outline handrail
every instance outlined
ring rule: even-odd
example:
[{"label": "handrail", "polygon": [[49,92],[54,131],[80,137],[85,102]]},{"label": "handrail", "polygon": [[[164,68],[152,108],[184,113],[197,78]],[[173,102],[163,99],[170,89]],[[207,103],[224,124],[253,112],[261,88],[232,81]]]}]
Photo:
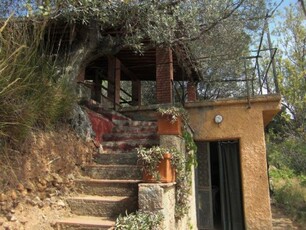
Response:
[{"label": "handrail", "polygon": [[[87,83],[82,81],[78,81],[77,84],[79,84],[91,89],[92,86],[97,85],[94,83]],[[109,98],[102,94],[104,93],[101,93],[101,95],[104,99],[105,99],[112,103],[114,102]],[[118,106],[121,107],[121,105],[117,103],[115,103],[114,107],[114,109],[116,104]],[[107,90],[107,88],[101,85],[101,88]]]},{"label": "handrail", "polygon": [[[78,81],[77,83],[82,85],[88,88],[92,88],[90,87],[94,86],[98,85],[92,82],[90,82]],[[132,100],[129,101],[124,98],[125,97],[120,96],[120,104],[116,103],[114,104],[120,106],[122,104],[127,104],[131,105],[132,104]],[[122,88],[120,88],[120,92],[121,91],[126,95],[131,98],[132,98],[132,95],[130,94]],[[109,98],[106,96],[101,92],[101,96],[109,101],[113,103],[113,101]],[[108,88],[102,85],[99,85],[102,89],[107,90],[108,90]]]}]

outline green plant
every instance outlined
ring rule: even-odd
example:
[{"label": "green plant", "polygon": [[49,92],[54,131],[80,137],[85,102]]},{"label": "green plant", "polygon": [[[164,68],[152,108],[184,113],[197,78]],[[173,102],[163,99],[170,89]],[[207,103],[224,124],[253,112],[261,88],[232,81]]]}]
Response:
[{"label": "green plant", "polygon": [[283,138],[279,141],[279,137],[272,133],[269,133],[267,137],[267,148],[269,164],[274,166],[280,169],[284,169],[288,168],[292,170],[297,174],[306,174],[306,149],[305,134],[300,133],[300,136],[295,136],[291,135],[285,138]]},{"label": "green plant", "polygon": [[184,122],[187,122],[188,120],[188,114],[186,110],[184,109],[185,108],[172,106],[170,107],[163,108],[163,107],[158,108],[158,112],[163,116],[169,116],[170,118],[171,123],[173,123],[180,117],[182,118]]},{"label": "green plant", "polygon": [[294,218],[300,221],[305,223],[306,221],[306,190],[300,184],[298,180],[294,179],[285,179],[287,180],[283,181],[284,184],[274,189],[274,198],[279,206],[283,207],[285,211],[289,214]]},{"label": "green plant", "polygon": [[186,131],[183,132],[183,137],[185,141],[186,150],[187,154],[187,158],[186,163],[187,168],[191,170],[193,165],[194,166],[197,167],[197,160],[196,158],[197,146],[194,141],[193,137],[190,132]]},{"label": "green plant", "polygon": [[195,156],[196,146],[192,139],[191,133],[185,134],[187,141],[186,148],[187,154],[183,154],[183,153],[174,148],[169,149],[156,146],[149,148],[142,148],[144,147],[137,148],[138,157],[142,164],[144,170],[158,179],[159,177],[157,170],[157,166],[163,158],[163,153],[172,153],[171,165],[175,168],[176,174],[176,195],[175,218],[179,219],[186,215],[189,209],[190,197],[192,181],[192,166],[196,166],[197,162]]},{"label": "green plant", "polygon": [[73,85],[66,79],[64,68],[65,60],[58,55],[52,55],[42,50],[44,33],[46,32],[46,24],[43,22],[34,22],[30,19],[16,20],[10,17],[0,28],[0,130],[0,139],[16,143],[26,137],[30,130],[34,128],[48,128],[54,126],[58,121],[63,120],[70,110],[75,100]]},{"label": "green plant", "polygon": [[160,228],[161,223],[163,219],[163,215],[161,213],[145,212],[136,211],[135,213],[127,214],[125,216],[121,216],[121,214],[116,220],[115,229],[118,230],[159,230]]},{"label": "green plant", "polygon": [[154,146],[150,148],[143,148],[141,145],[140,147],[136,149],[138,158],[141,163],[142,167],[142,170],[151,175],[158,180],[159,180],[160,176],[157,170],[158,164],[162,161],[164,157],[163,156],[164,153],[171,153],[174,151],[169,149],[163,148],[159,146]]}]

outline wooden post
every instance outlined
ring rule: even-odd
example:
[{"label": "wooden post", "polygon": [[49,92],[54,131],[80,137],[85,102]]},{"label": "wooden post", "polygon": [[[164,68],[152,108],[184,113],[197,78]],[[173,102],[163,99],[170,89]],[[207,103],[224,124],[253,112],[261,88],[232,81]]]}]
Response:
[{"label": "wooden post", "polygon": [[114,103],[114,107],[115,105],[120,103],[120,81],[121,73],[120,60],[119,60],[116,58],[111,56],[109,57],[108,58],[108,98]]},{"label": "wooden post", "polygon": [[133,80],[132,83],[132,105],[136,106],[140,106],[141,104],[141,81],[137,79],[138,80]]}]

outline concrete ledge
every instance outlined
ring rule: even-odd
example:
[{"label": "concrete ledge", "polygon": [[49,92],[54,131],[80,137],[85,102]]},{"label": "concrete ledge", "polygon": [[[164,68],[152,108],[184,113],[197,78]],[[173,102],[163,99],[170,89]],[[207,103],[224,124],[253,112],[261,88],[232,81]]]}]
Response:
[{"label": "concrete ledge", "polygon": [[[244,104],[248,104],[248,100],[245,96],[241,98],[229,98],[223,99],[209,100],[193,102],[189,102],[185,104],[186,109],[191,108],[200,107],[219,106],[228,106]],[[257,103],[276,102],[280,102],[281,100],[281,95],[279,94],[271,94],[273,95],[268,95],[254,96],[250,98],[250,103]]]}]

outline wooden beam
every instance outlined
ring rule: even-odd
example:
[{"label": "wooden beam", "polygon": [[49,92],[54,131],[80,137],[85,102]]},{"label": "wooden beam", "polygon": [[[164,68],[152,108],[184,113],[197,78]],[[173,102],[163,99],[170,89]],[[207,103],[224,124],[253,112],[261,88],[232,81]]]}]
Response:
[{"label": "wooden beam", "polygon": [[130,77],[131,80],[135,81],[139,79],[139,77],[125,66],[122,62],[121,64],[121,69],[126,75]]},{"label": "wooden beam", "polygon": [[119,104],[120,102],[120,87],[121,69],[121,65],[119,59],[111,56],[109,57],[108,58],[108,98],[115,104]]}]

